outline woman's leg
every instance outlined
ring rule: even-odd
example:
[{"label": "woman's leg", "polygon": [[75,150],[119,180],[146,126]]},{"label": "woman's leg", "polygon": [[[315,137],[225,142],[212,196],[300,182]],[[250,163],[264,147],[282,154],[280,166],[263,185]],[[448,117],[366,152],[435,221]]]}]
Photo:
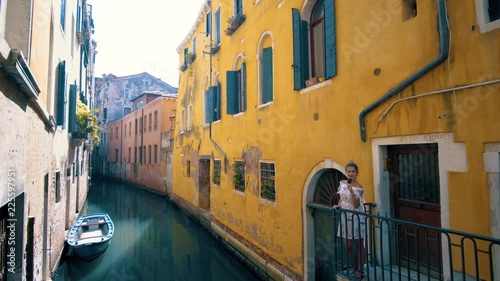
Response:
[{"label": "woman's leg", "polygon": [[352,262],[355,269],[355,264],[356,264],[355,260],[355,256],[353,253],[353,244],[354,240],[352,239],[343,238],[345,246],[346,246],[348,257],[350,262]]},{"label": "woman's leg", "polygon": [[355,241],[356,245],[355,263],[356,277],[361,279],[362,275],[362,271],[366,261],[366,250],[364,246],[364,240],[362,239],[356,239]]}]

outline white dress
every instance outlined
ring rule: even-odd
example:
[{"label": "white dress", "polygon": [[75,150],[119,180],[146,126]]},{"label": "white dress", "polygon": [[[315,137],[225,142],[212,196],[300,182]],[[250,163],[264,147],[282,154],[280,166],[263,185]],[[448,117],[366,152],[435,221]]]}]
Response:
[{"label": "white dress", "polygon": [[[351,239],[363,239],[366,237],[365,232],[365,217],[361,215],[350,213],[345,212],[341,212],[340,219],[340,224],[337,235],[339,237]],[[346,183],[341,181],[338,191],[341,201],[340,207],[343,209],[356,210],[354,211],[365,212],[364,207],[364,192],[362,193],[363,188],[357,187],[352,187],[355,197],[360,200],[360,204],[358,208],[354,208],[351,195]]]}]

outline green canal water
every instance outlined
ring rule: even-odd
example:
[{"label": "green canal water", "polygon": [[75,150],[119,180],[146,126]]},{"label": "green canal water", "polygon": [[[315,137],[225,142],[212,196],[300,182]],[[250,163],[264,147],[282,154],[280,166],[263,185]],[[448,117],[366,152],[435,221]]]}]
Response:
[{"label": "green canal water", "polygon": [[122,183],[105,181],[94,181],[88,195],[87,208],[82,212],[87,213],[104,212],[109,214],[115,225],[115,233],[106,252],[95,260],[88,262],[72,258],[67,259],[58,270],[54,281],[75,281],[79,280],[92,281],[161,281],[242,281],[259,280],[256,276],[231,255],[205,230],[165,198]]}]

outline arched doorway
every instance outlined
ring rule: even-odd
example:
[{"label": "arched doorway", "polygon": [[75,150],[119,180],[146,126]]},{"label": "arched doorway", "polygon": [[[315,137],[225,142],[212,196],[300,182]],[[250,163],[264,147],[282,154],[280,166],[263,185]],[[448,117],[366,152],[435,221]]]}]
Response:
[{"label": "arched doorway", "polygon": [[317,281],[336,280],[334,269],[334,249],[338,248],[333,244],[336,233],[336,227],[333,223],[333,212],[331,206],[337,203],[337,191],[340,181],[346,178],[343,173],[344,167],[328,159],[324,161],[316,165],[309,175],[306,181],[304,193],[304,250],[305,280],[312,281]]}]

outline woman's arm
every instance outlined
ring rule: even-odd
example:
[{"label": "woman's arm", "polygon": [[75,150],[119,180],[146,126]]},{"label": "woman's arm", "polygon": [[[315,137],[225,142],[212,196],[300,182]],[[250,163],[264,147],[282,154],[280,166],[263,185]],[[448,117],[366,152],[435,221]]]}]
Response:
[{"label": "woman's arm", "polygon": [[364,193],[364,189],[360,189],[359,192],[359,199],[355,194],[353,189],[351,188],[350,190],[351,200],[355,209],[359,208],[359,207],[361,204],[361,198],[363,197]]}]

